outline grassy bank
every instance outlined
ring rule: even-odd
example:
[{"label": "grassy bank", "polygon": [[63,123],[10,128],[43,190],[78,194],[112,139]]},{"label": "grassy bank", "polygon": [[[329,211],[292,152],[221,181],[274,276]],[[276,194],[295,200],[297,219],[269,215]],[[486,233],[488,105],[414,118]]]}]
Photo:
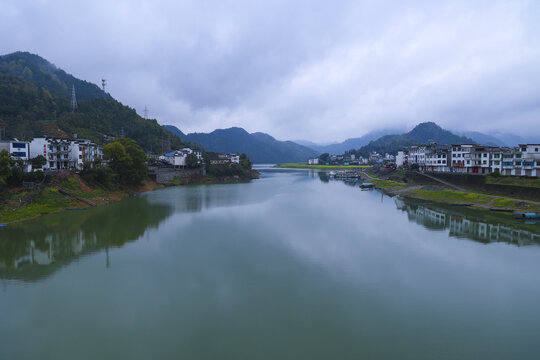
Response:
[{"label": "grassy bank", "polygon": [[430,186],[397,182],[397,181],[374,178],[375,179],[366,179],[385,192],[392,195],[398,195],[410,198],[432,201],[445,204],[472,204],[472,207],[486,209],[492,208],[497,209],[511,209],[515,211],[532,212],[540,212],[540,205],[517,199],[513,199],[481,193],[473,192],[462,192],[443,188],[439,186]]},{"label": "grassy bank", "polygon": [[273,167],[280,168],[303,169],[311,169],[334,170],[341,170],[350,169],[365,168],[369,168],[373,166],[369,165],[346,165],[342,166],[328,165],[311,165],[296,163],[286,163],[282,164],[278,164]]},{"label": "grassy bank", "polygon": [[90,184],[86,183],[75,174],[70,174],[61,179],[57,179],[52,185],[37,189],[26,189],[18,188],[0,193],[0,223],[10,223],[19,221],[72,208],[88,208],[90,205],[71,196],[62,193],[58,190],[58,186],[82,198],[90,201],[97,205],[102,205],[119,200],[137,193],[154,190],[163,187],[151,181],[146,181],[142,184],[138,186],[108,189],[96,184]]}]

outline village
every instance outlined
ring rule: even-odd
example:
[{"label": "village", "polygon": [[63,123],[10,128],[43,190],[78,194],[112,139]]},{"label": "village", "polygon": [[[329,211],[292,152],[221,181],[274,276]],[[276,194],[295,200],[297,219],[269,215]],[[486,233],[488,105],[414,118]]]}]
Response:
[{"label": "village", "polygon": [[[60,170],[82,170],[85,164],[92,164],[97,161],[107,162],[103,157],[103,147],[87,139],[79,139],[75,133],[72,139],[45,137],[35,138],[31,141],[21,141],[17,139],[7,140],[0,140],[0,151],[5,150],[18,167],[22,168],[24,174],[37,170],[49,171]],[[170,167],[182,169],[188,167],[194,168],[198,167],[205,168],[202,149],[185,147],[178,150],[168,152],[161,155],[147,154],[148,161],[156,167]],[[227,165],[232,163],[240,164],[240,155],[225,153],[209,153],[209,165]],[[42,161],[35,161],[38,157]]]},{"label": "village", "polygon": [[477,174],[481,175],[496,174],[512,176],[540,177],[540,144],[521,144],[513,148],[488,146],[473,144],[463,144],[443,145],[435,143],[406,147],[398,151],[396,155],[372,153],[368,158],[356,158],[354,154],[333,155],[323,158],[312,158],[308,159],[308,165],[324,164],[329,165],[379,165],[389,168],[409,168],[427,172],[463,174]]}]

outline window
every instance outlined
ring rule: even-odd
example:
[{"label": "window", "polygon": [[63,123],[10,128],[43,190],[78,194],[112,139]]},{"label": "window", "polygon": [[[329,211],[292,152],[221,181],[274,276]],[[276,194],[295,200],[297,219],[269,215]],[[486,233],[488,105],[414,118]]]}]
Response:
[{"label": "window", "polygon": [[535,148],[535,152],[536,152],[540,151],[538,149],[540,148]]},{"label": "window", "polygon": [[495,161],[494,164],[496,165],[500,165],[500,161]]},{"label": "window", "polygon": [[521,158],[521,154],[517,154],[516,152],[515,157],[516,158]]},{"label": "window", "polygon": [[494,154],[494,158],[499,158],[500,156],[500,154],[496,153],[498,154]]},{"label": "window", "polygon": [[515,164],[517,166],[521,166],[521,161],[516,161]]},{"label": "window", "polygon": [[527,150],[527,148],[526,147],[522,147],[521,150],[522,152],[526,152]]},{"label": "window", "polygon": [[461,157],[462,154],[458,154],[458,157]]},{"label": "window", "polygon": [[487,161],[485,160],[481,163],[485,165],[486,163],[487,165]]},{"label": "window", "polygon": [[54,162],[51,161],[49,164],[50,167],[54,167]]},{"label": "window", "polygon": [[79,155],[79,159],[82,159],[82,155]]},{"label": "window", "polygon": [[467,165],[470,165],[470,160],[467,160]]}]

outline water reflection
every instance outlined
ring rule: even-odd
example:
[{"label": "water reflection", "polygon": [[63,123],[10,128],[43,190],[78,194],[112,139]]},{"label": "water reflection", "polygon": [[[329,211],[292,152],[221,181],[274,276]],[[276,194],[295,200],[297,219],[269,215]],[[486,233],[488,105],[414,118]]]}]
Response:
[{"label": "water reflection", "polygon": [[499,220],[487,218],[492,214],[486,214],[476,211],[441,205],[433,204],[426,204],[413,200],[401,198],[395,198],[395,202],[398,209],[406,212],[410,221],[421,225],[429,229],[438,230],[448,230],[450,237],[465,238],[484,243],[503,242],[519,246],[530,245],[540,245],[540,235],[538,231],[523,229],[519,228],[516,220],[508,216],[508,218],[501,216]]},{"label": "water reflection", "polygon": [[34,221],[14,225],[0,230],[0,278],[34,281],[50,275],[58,269],[83,255],[88,254],[111,247],[120,247],[126,243],[139,239],[148,228],[155,228],[172,213],[170,206],[161,204],[150,203],[145,196],[133,198],[108,206],[81,211],[66,212],[43,217]]}]

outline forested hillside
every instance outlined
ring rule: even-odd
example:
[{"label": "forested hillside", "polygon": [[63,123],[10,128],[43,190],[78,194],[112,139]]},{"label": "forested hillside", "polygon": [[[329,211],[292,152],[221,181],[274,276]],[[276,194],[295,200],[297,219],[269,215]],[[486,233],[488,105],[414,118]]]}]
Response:
[{"label": "forested hillside", "polygon": [[309,157],[313,157],[319,155],[316,151],[290,141],[279,141],[267,134],[258,132],[250,134],[245,130],[241,128],[235,127],[227,129],[218,129],[210,133],[192,133],[185,135],[176,126],[165,125],[165,128],[172,133],[179,136],[191,142],[199,144],[209,151],[220,152],[243,153],[247,154],[254,163],[273,163],[296,162],[306,162]]},{"label": "forested hillside", "polygon": [[[76,134],[80,137],[88,138],[102,144],[106,138],[121,136],[122,131],[127,136],[135,140],[144,150],[160,152],[168,147],[169,141],[172,147],[182,146],[182,140],[168,132],[154,120],[145,119],[136,114],[135,110],[118,102],[96,85],[76,78],[38,56],[24,52],[18,52],[0,57],[0,126],[6,128],[6,138],[30,139],[39,136],[49,136],[70,137]],[[72,86],[75,87],[78,109],[73,113],[70,103]]]},{"label": "forested hillside", "polygon": [[456,135],[432,122],[426,122],[417,125],[414,129],[407,133],[400,135],[387,135],[369,143],[368,145],[362,147],[356,151],[352,151],[362,156],[368,156],[370,152],[374,151],[383,154],[387,153],[392,154],[396,154],[398,150],[406,146],[417,145],[435,142],[441,144],[452,144],[475,143],[472,139],[465,137]]}]

